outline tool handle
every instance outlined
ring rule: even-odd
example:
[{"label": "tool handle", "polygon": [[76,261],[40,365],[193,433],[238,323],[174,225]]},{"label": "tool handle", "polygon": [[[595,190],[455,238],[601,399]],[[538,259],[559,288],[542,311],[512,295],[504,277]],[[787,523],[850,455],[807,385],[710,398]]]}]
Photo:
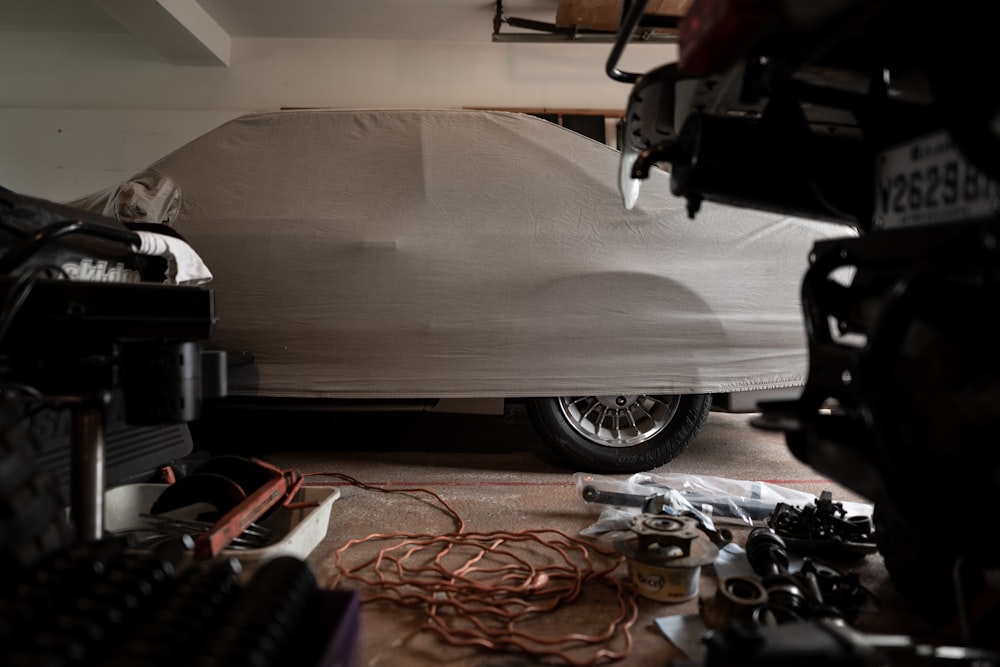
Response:
[{"label": "tool handle", "polygon": [[587,485],[582,490],[582,497],[584,501],[594,503],[630,507],[642,507],[648,496],[617,492],[603,491],[592,485]]}]

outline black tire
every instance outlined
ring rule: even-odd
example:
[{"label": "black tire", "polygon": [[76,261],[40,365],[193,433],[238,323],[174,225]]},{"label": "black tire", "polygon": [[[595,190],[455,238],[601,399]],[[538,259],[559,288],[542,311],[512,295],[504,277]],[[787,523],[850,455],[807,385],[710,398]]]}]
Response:
[{"label": "black tire", "polygon": [[688,447],[706,420],[711,408],[711,394],[686,395],[642,395],[580,396],[527,399],[526,410],[531,421],[543,440],[567,466],[582,472],[607,473],[632,473],[645,471],[667,464]]},{"label": "black tire", "polygon": [[40,469],[35,461],[35,444],[28,427],[28,421],[17,404],[0,399],[0,590],[17,582],[21,575],[44,557],[69,546],[73,539],[73,531],[65,512],[66,500],[60,492],[57,479],[49,471]]}]

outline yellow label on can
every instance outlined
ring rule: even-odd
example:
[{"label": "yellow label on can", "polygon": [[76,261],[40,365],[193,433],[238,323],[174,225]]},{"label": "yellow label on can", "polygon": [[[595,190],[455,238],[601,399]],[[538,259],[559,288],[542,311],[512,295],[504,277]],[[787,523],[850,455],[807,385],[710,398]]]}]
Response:
[{"label": "yellow label on can", "polygon": [[639,594],[652,599],[664,602],[682,602],[695,598],[698,593],[698,580],[700,576],[700,567],[688,568],[670,568],[646,564],[638,561],[628,560],[628,567],[632,583]]}]

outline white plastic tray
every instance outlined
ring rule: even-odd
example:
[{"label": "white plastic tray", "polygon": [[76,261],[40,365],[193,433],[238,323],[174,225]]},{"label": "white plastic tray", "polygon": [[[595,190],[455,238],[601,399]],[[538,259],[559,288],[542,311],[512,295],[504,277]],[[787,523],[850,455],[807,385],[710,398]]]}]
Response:
[{"label": "white plastic tray", "polygon": [[[304,560],[326,536],[333,502],[340,497],[340,489],[328,487],[302,486],[293,502],[317,501],[318,506],[299,509],[276,508],[260,525],[275,532],[275,541],[268,546],[254,549],[227,549],[222,552],[223,557],[234,557],[246,564],[257,564],[278,556],[290,555]],[[113,534],[150,527],[150,521],[141,515],[149,512],[153,504],[167,485],[147,483],[121,485],[105,491],[105,530]],[[192,519],[208,506],[194,505],[171,512],[169,516]]]}]

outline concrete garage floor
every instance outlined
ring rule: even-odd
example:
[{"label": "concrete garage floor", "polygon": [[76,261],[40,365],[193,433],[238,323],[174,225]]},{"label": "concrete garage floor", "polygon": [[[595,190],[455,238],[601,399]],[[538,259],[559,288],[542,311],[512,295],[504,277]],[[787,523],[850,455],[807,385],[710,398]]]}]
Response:
[{"label": "concrete garage floor", "polygon": [[[336,473],[382,489],[422,488],[435,492],[464,519],[466,533],[557,529],[575,537],[598,518],[602,507],[582,501],[571,471],[554,460],[519,409],[501,417],[427,414],[255,414],[243,416],[237,429],[230,420],[193,425],[196,447],[207,447],[214,453],[239,453],[258,456],[282,468],[294,468],[303,473]],[[675,461],[655,471],[765,482],[818,495],[828,489],[836,501],[868,501],[817,474],[790,455],[782,435],[751,428],[748,415],[712,413],[695,443]],[[386,590],[338,577],[338,549],[376,533],[443,534],[456,530],[454,522],[433,499],[425,495],[389,494],[352,485],[339,476],[308,476],[307,485],[337,485],[342,495],[333,505],[327,536],[308,558],[322,586],[355,589],[365,599]],[[446,665],[488,667],[539,664],[539,659],[513,650],[500,653],[474,646],[452,646],[426,628],[427,616],[418,608],[405,608],[393,602],[375,601],[361,605],[358,665]],[[658,617],[698,614],[698,598],[672,604],[638,596],[638,616],[631,630],[631,647],[622,665],[660,667],[686,658],[654,624]],[[854,566],[872,597],[854,624],[863,631],[915,634],[926,629],[904,609],[888,580],[880,557],[875,553]],[[609,585],[586,586],[579,600],[561,612],[538,614],[530,630],[551,635],[600,633],[615,616],[618,605]],[[602,648],[618,653],[627,647],[620,632],[612,640],[570,652],[570,660],[584,665]],[[373,545],[365,543],[344,550],[343,563],[360,563],[376,551]],[[712,567],[704,567],[698,583],[699,597],[713,596],[717,579]],[[629,578],[624,562],[609,577],[627,582]],[[735,526],[735,542],[742,545],[749,528]],[[589,544],[614,552],[609,542],[592,539]],[[554,658],[543,664],[568,664]]]}]

